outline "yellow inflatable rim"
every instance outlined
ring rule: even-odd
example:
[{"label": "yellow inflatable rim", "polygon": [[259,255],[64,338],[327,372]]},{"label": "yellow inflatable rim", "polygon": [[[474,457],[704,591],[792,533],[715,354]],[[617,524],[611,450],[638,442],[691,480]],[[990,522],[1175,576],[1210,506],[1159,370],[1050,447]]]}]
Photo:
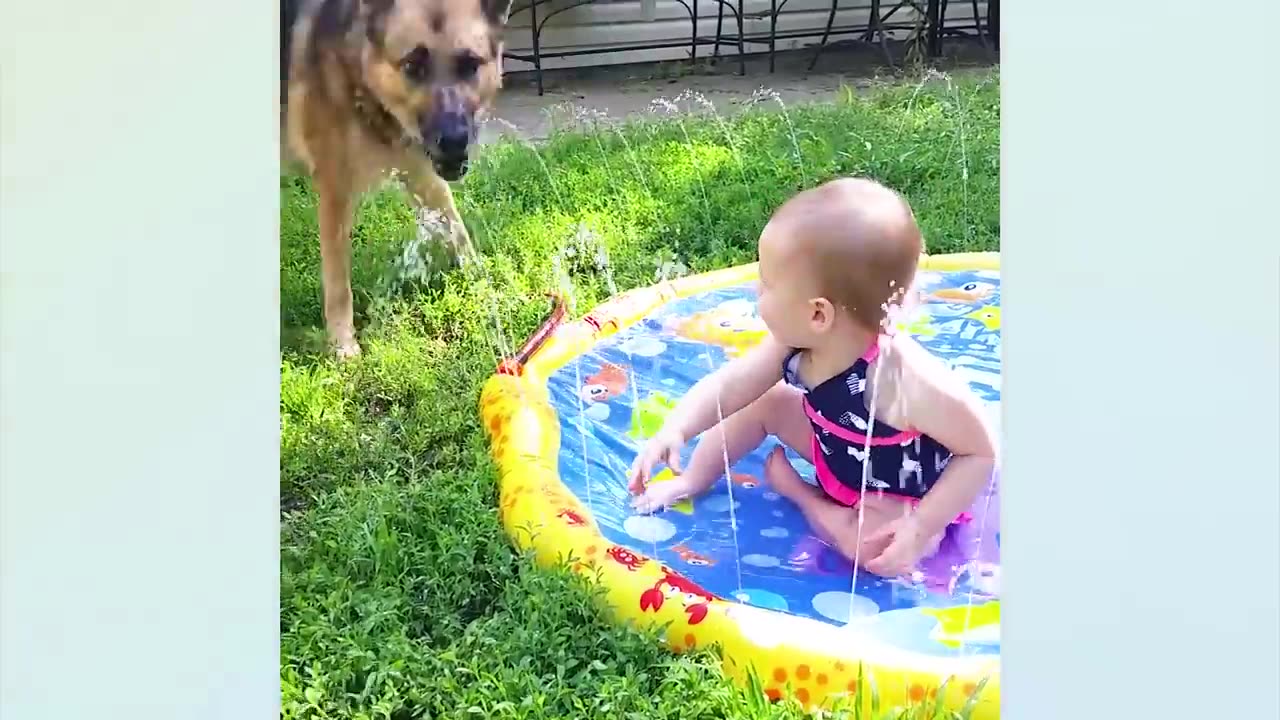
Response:
[{"label": "yellow inflatable rim", "polygon": [[[749,606],[714,597],[669,567],[603,538],[591,513],[563,483],[558,473],[559,421],[547,388],[547,377],[591,348],[599,341],[636,322],[672,300],[755,280],[757,265],[752,263],[624,292],[604,302],[581,319],[560,324],[524,366],[522,374],[496,374],[487,381],[481,393],[481,416],[499,472],[500,512],[504,528],[518,548],[532,551],[539,565],[566,564],[600,584],[612,612],[619,621],[660,627],[666,644],[677,651],[718,643],[726,673],[743,684],[754,674],[771,700],[788,694],[808,706],[828,707],[838,698],[861,703],[868,711],[872,698],[855,696],[860,670],[884,707],[905,706],[936,698],[944,684],[943,704],[958,711],[968,703],[972,720],[993,720],[999,717],[999,660],[989,657],[928,657],[872,643],[815,620]],[[922,257],[920,269],[933,271],[1000,270],[999,253],[965,253]]]}]

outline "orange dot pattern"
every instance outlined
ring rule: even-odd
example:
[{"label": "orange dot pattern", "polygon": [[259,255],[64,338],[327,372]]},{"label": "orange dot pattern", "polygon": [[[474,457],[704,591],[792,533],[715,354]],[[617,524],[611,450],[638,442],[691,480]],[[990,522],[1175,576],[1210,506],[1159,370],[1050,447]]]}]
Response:
[{"label": "orange dot pattern", "polygon": [[[820,703],[838,694],[845,695],[851,700],[855,698],[860,690],[856,672],[850,674],[846,665],[838,661],[816,670],[809,664],[800,664],[793,666],[774,666],[768,676],[771,680],[764,692],[772,699],[778,699],[789,691],[800,704],[810,709],[812,703]],[[906,700],[914,706],[938,698],[940,689],[930,681],[925,682],[913,682],[905,688]],[[977,690],[975,682],[964,682],[962,700],[969,700]],[[834,676],[837,681],[837,688],[842,681],[844,693],[831,687]],[[947,682],[955,681],[952,676]]]}]

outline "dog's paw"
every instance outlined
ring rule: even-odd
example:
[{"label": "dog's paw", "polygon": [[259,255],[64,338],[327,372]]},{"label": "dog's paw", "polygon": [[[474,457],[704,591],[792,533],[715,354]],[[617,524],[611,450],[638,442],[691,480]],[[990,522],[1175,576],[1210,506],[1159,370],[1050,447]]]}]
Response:
[{"label": "dog's paw", "polygon": [[469,269],[477,265],[474,255],[474,251],[468,246],[455,244],[452,244],[444,248],[443,256],[444,263],[447,269]]},{"label": "dog's paw", "polygon": [[359,356],[361,352],[361,346],[353,339],[336,344],[334,351],[337,359],[341,361],[350,359]]}]

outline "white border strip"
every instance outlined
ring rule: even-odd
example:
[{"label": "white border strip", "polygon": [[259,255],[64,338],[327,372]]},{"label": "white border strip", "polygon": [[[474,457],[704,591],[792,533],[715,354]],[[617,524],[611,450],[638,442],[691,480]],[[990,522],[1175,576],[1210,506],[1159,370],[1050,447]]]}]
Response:
[{"label": "white border strip", "polygon": [[278,490],[279,304],[277,90],[275,4],[249,0],[208,3],[98,2],[4,2],[0,44],[0,404],[0,717],[27,720],[94,717],[127,720],[279,717]]},{"label": "white border strip", "polygon": [[1280,598],[1280,422],[1280,352],[1280,247],[1274,227],[1277,143],[1274,64],[1267,40],[1280,18],[1280,6],[1266,0],[1247,0],[1218,9],[1202,3],[1006,3],[1002,51],[1002,188],[1005,472],[1002,486],[1003,654],[1002,698],[1007,718],[1064,719],[1280,717]]}]

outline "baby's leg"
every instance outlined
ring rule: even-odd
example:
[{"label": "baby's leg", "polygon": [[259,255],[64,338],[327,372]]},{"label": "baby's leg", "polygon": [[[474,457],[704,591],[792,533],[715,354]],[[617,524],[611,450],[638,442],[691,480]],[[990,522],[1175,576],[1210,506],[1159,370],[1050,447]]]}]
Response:
[{"label": "baby's leg", "polygon": [[[780,449],[776,449],[766,461],[766,482],[779,493],[797,505],[815,532],[825,541],[834,547],[845,557],[860,566],[881,555],[892,539],[872,540],[867,539],[909,510],[908,506],[897,500],[869,495],[860,502],[861,508],[842,505],[830,499],[822,489],[804,481],[787,460]],[[940,535],[931,541],[935,550],[941,539]]]},{"label": "baby's leg", "polygon": [[707,491],[725,474],[726,462],[730,467],[772,435],[810,461],[810,426],[804,413],[801,393],[797,389],[780,382],[751,404],[723,420],[703,434],[681,476],[672,480],[650,486],[633,501],[633,507],[640,513],[652,512],[685,497],[696,496]]}]

